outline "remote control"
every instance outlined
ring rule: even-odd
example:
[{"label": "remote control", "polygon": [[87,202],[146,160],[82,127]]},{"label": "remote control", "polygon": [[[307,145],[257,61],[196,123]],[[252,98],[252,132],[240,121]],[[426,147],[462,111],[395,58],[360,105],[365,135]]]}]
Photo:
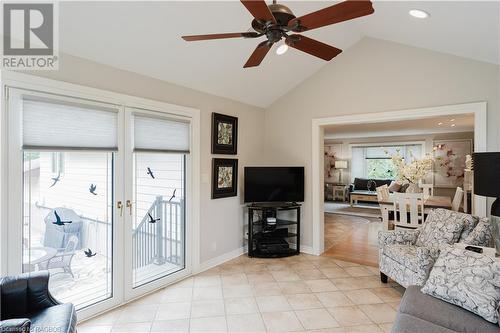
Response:
[{"label": "remote control", "polygon": [[471,251],[478,253],[483,253],[483,249],[479,247],[471,246],[466,246],[465,249]]}]

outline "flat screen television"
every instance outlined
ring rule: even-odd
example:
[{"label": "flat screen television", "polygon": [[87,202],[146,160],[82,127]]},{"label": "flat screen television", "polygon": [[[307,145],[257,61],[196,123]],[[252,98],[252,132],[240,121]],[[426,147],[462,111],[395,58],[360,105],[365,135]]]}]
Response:
[{"label": "flat screen television", "polygon": [[304,167],[244,167],[244,201],[253,203],[276,202],[304,202]]}]

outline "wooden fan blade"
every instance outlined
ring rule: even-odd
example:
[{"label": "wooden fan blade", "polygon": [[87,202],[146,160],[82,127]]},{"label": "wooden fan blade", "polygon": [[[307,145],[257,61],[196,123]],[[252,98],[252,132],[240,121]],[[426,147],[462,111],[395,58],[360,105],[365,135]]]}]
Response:
[{"label": "wooden fan blade", "polygon": [[330,60],[342,52],[342,50],[310,38],[300,35],[295,34],[290,36],[286,41],[286,44],[294,48],[304,52],[328,61]]},{"label": "wooden fan blade", "polygon": [[[348,0],[343,2],[294,19],[289,22],[287,25],[295,31],[305,31],[333,24],[360,17],[372,14],[374,11],[371,1]],[[298,29],[294,29],[298,25]]]},{"label": "wooden fan blade", "polygon": [[240,37],[249,38],[255,38],[260,36],[262,35],[256,32],[241,32],[239,33],[230,33],[214,34],[200,35],[182,36],[183,39],[187,41],[195,41],[208,40],[217,39],[236,38]]},{"label": "wooden fan blade", "polygon": [[241,2],[247,9],[252,15],[255,19],[262,21],[270,21],[276,24],[276,20],[272,13],[269,9],[265,1],[263,0],[241,0]]},{"label": "wooden fan blade", "polygon": [[254,67],[260,65],[260,64],[271,48],[272,44],[270,44],[267,40],[265,41],[260,43],[247,61],[244,66],[244,68],[250,67]]}]

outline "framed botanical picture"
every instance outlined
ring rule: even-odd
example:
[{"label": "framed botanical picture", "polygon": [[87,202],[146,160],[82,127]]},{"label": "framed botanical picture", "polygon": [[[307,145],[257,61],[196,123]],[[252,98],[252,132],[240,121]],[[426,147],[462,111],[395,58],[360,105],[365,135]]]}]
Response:
[{"label": "framed botanical picture", "polygon": [[236,196],[237,194],[238,164],[238,159],[226,159],[212,158],[212,199]]},{"label": "framed botanical picture", "polygon": [[472,140],[468,139],[464,139],[462,140],[444,140],[434,141],[434,145],[433,149],[435,161],[434,164],[434,186],[438,187],[451,188],[462,187],[464,182],[465,169],[466,165],[466,155],[472,155]]},{"label": "framed botanical picture", "polygon": [[212,148],[211,150],[212,154],[230,154],[234,155],[237,154],[237,140],[238,122],[238,118],[226,115],[216,113],[212,113]]}]

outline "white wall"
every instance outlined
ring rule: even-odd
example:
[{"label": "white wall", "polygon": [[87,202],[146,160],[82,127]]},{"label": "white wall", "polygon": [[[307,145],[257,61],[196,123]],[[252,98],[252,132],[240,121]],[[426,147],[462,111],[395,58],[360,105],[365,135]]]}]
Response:
[{"label": "white wall", "polygon": [[311,131],[313,118],[417,108],[482,101],[488,102],[488,150],[494,151],[500,148],[498,125],[500,121],[500,66],[475,61],[391,42],[369,38],[364,38],[358,43],[327,64],[319,71],[275,102],[266,112],[266,150],[268,163],[278,165],[304,165],[306,169],[306,188],[303,218],[303,245],[312,246],[311,173]]},{"label": "white wall", "polygon": [[264,110],[259,108],[147,77],[142,75],[118,69],[69,55],[62,55],[60,64],[59,71],[36,71],[31,74],[82,85],[184,106],[193,107],[201,110],[201,154],[200,225],[200,259],[202,264],[208,260],[241,248],[243,244],[244,207],[240,196],[215,200],[211,200],[211,157],[210,151],[211,125],[211,112],[217,112],[235,116],[239,118],[238,138],[238,155],[234,156],[226,155],[218,155],[218,157],[237,158],[239,163],[239,189],[242,194],[243,172],[243,166],[263,164],[264,139],[263,130]]}]

